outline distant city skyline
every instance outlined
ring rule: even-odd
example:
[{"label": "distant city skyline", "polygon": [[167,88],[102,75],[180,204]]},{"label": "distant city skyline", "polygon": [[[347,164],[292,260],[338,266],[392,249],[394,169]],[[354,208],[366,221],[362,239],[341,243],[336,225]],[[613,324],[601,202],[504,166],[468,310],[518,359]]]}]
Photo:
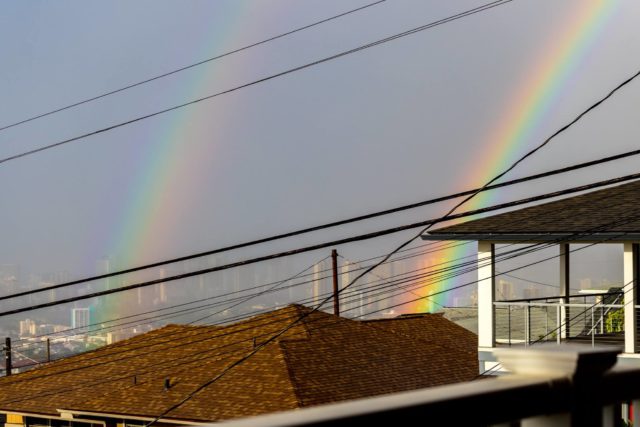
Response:
[{"label": "distant city skyline", "polygon": [[[39,154],[1,165],[0,264],[7,266],[1,278],[1,294],[181,256],[473,188],[559,128],[640,68],[639,4],[631,0],[526,1],[520,0],[275,80]],[[237,0],[175,2],[118,0],[97,4],[68,0],[61,2],[13,2],[0,17],[1,54],[10,59],[0,72],[0,126],[259,41],[365,4],[354,0],[275,0],[268,3]],[[0,158],[72,137],[277,73],[480,5],[472,0],[427,2],[389,1],[295,34],[83,106],[0,131]],[[514,178],[637,148],[640,123],[635,117],[640,85],[634,82],[508,176]],[[210,282],[217,281],[227,292],[239,292],[248,286],[286,279],[329,254],[326,250],[266,264],[231,270],[91,301],[98,319],[113,318],[146,305],[157,309],[181,302],[214,297]],[[226,263],[442,215],[452,204],[446,203],[165,268],[164,274]],[[484,204],[502,202],[637,171],[637,158],[494,192]],[[621,282],[608,261],[618,256],[616,248],[576,255],[574,280]],[[0,302],[0,310],[162,276],[158,269],[21,300]],[[352,263],[386,253],[415,231],[336,248]],[[250,303],[264,305],[320,296],[309,287],[304,295],[293,288]],[[528,92],[531,98],[545,98],[534,121],[517,122]],[[526,279],[534,273],[553,285],[557,271],[552,262],[515,274]],[[446,305],[471,300],[471,286],[435,302]],[[68,319],[72,305],[27,315]],[[17,331],[24,315],[0,319],[0,329]],[[352,296],[375,312],[384,308],[354,288]],[[425,308],[409,304],[395,308],[395,314]],[[510,127],[527,130],[510,136],[496,131]],[[434,286],[426,284],[414,292],[425,296]],[[510,278],[518,296],[526,286]],[[406,271],[427,263],[427,255]],[[549,79],[549,69],[558,71],[557,80]],[[457,279],[459,284],[471,280],[469,274]]]}]

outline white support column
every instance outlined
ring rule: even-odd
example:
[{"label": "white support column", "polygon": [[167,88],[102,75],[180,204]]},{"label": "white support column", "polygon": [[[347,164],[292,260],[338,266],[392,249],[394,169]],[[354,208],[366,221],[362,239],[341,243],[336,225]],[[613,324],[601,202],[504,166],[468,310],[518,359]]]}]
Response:
[{"label": "white support column", "polygon": [[495,292],[495,245],[488,242],[478,241],[478,281],[477,285],[478,303],[478,337],[479,347],[495,347],[495,314],[494,310]]},{"label": "white support column", "polygon": [[624,270],[623,281],[624,285],[623,289],[624,293],[624,318],[625,340],[625,353],[636,353],[638,348],[637,337],[637,324],[636,320],[637,316],[635,306],[638,300],[637,296],[638,290],[636,286],[637,282],[638,262],[638,244],[634,243],[624,243]]},{"label": "white support column", "polygon": [[[565,305],[569,303],[570,287],[570,244],[559,244],[560,255],[559,253],[559,278],[560,296],[563,297],[562,301]],[[563,305],[561,305],[559,324],[560,322],[560,337],[564,339],[570,336],[570,316],[569,309]]]}]

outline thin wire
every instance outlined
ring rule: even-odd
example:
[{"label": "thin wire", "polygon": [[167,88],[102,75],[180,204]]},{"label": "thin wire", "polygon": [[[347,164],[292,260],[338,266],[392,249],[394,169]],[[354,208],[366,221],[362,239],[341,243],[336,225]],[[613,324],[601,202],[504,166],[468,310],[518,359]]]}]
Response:
[{"label": "thin wire", "polygon": [[296,33],[316,26],[331,21],[385,2],[387,0],[379,0],[321,20],[268,38],[227,52],[216,56],[199,61],[195,63],[172,70],[138,82],[73,103],[47,112],[0,127],[0,132],[13,127],[26,123],[60,112],[127,90],[178,73],[240,52]]},{"label": "thin wire", "polygon": [[628,152],[566,167],[505,182],[488,186],[483,189],[473,189],[424,201],[338,221],[259,239],[216,249],[152,263],[140,266],[76,280],[35,290],[26,291],[0,296],[0,301],[11,298],[23,296],[88,282],[117,276],[152,268],[220,253],[295,236],[337,226],[373,218],[423,206],[453,199],[472,194],[478,190],[485,191],[567,172],[640,154],[640,150],[634,150]]},{"label": "thin wire", "polygon": [[[468,196],[449,210],[442,218],[448,218],[460,207],[477,195],[480,191],[507,174],[525,160],[549,144],[549,142],[575,124],[583,117],[613,95],[618,90],[623,87],[637,77],[640,73],[639,71],[632,77],[623,82],[603,98],[592,105],[567,124],[558,130],[536,147],[517,160],[505,170],[494,177],[487,182],[476,192]],[[312,313],[313,313],[330,300],[326,298],[308,314],[304,313],[296,320],[259,346],[245,356],[230,364],[227,368],[210,380],[202,384],[178,402],[166,410],[152,421],[146,425],[148,427],[170,412],[180,407],[199,392],[217,381],[233,368],[241,364],[259,351],[265,346],[276,339]],[[428,225],[419,233],[394,249],[379,262],[354,278],[347,286],[338,291],[338,294],[353,285],[356,281],[388,259],[395,253],[402,249],[421,236],[432,227],[434,223]]]},{"label": "thin wire", "polygon": [[[102,381],[98,383],[100,383],[108,382],[109,381],[115,381],[119,379],[122,379],[130,377],[130,375],[115,379],[110,379],[106,381]],[[192,362],[185,362],[181,357],[181,364],[192,363],[194,363],[198,361],[203,360],[202,358],[196,360]],[[222,353],[216,353],[215,355],[211,356],[207,356],[207,358],[215,357],[219,357]],[[86,386],[85,385],[81,385],[81,386],[77,388],[85,388],[92,385],[97,383],[93,383]],[[31,399],[35,397],[40,397],[38,396],[28,396],[28,397],[24,399],[20,399],[20,401],[27,399]],[[555,256],[548,259],[551,259],[556,258],[559,256],[557,255]],[[523,266],[519,268],[524,268],[527,266]],[[543,262],[547,260],[543,260],[539,262]],[[577,250],[580,250],[585,248],[581,248]],[[357,310],[358,307],[353,308]],[[370,303],[366,304],[370,306]],[[58,394],[55,391],[54,394]],[[350,309],[346,311],[353,310],[351,309]],[[372,313],[368,313],[367,315],[371,314]],[[376,312],[371,312],[374,313]]]},{"label": "thin wire", "polygon": [[[584,185],[511,202],[510,202],[455,214],[450,210],[445,216],[437,218],[350,237],[254,258],[228,264],[162,278],[81,295],[58,300],[0,312],[0,317],[62,304],[126,291],[182,279],[199,275],[241,266],[317,250],[338,245],[362,241],[427,225],[421,232],[402,244],[376,264],[354,278],[355,281],[386,261],[394,254],[422,235],[432,226],[438,223],[475,215],[496,210],[573,193],[640,178],[640,173]],[[70,286],[70,284],[66,283],[14,294],[0,298],[5,299]]]},{"label": "thin wire", "polygon": [[487,10],[507,3],[514,0],[497,0],[452,16],[438,20],[428,24],[409,30],[345,51],[299,66],[228,89],[171,107],[167,108],[107,127],[75,137],[10,156],[0,160],[0,165],[7,162],[28,156],[73,142],[103,133],[166,113],[192,105],[268,81],[324,63],[379,45],[431,28]]},{"label": "thin wire", "polygon": [[[547,260],[552,259],[557,257],[557,254],[556,256],[548,258],[547,259],[538,261],[538,263],[543,262]],[[517,269],[524,268],[532,264],[527,264],[529,265],[522,266]],[[582,234],[586,234],[584,233],[576,233],[576,235]],[[579,250],[585,249],[587,247],[582,248],[578,249]],[[635,215],[637,216],[633,216],[634,219],[639,216]],[[517,270],[515,269],[511,270],[509,271],[512,271]],[[563,240],[567,240],[566,237],[565,239],[561,239]],[[604,227],[599,227],[602,228]],[[118,359],[121,360],[123,359]],[[106,362],[109,363],[111,362]],[[347,311],[349,311],[348,309]],[[251,329],[250,327],[249,329]]]}]

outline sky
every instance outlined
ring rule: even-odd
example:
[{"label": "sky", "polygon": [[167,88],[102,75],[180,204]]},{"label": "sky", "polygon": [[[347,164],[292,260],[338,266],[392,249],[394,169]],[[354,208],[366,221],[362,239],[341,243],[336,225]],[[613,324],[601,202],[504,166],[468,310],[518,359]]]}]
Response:
[{"label": "sky", "polygon": [[[180,256],[452,193],[479,186],[640,69],[639,4],[632,0],[515,0],[503,6],[200,103],[0,165],[0,265],[17,265],[23,274],[87,277],[100,271],[99,260],[107,256],[114,267],[123,268]],[[0,94],[0,126],[5,125],[208,58],[366,4],[366,0],[168,1],[61,1],[5,2],[0,19]],[[362,11],[73,109],[0,131],[1,158],[90,132],[268,76],[478,6],[482,1],[389,0]],[[640,82],[633,82],[506,177],[514,178],[638,148]],[[438,205],[225,255],[225,260],[236,260],[442,215],[451,204]],[[495,192],[472,205],[478,207],[636,172],[637,158]],[[385,253],[415,234],[415,230],[364,243],[340,246],[339,252],[352,261]],[[611,258],[612,247],[577,264],[580,277],[617,278],[621,272],[599,261]],[[328,255],[327,249],[286,261],[291,273]],[[549,268],[535,270],[553,280],[557,271]],[[525,129],[514,137],[507,134],[508,126]],[[528,123],[518,125],[518,116],[528,112]]]}]

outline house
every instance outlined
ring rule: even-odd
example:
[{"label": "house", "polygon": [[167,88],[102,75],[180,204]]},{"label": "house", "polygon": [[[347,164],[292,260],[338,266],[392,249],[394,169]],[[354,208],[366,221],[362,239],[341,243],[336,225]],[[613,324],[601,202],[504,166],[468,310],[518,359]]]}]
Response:
[{"label": "house", "polygon": [[[495,348],[512,344],[512,328],[507,341],[504,330],[497,331],[495,318],[511,314],[514,307],[518,307],[524,317],[521,343],[527,345],[540,339],[531,334],[535,309],[539,314],[544,307],[546,323],[553,323],[547,334],[541,334],[542,339],[560,342],[585,338],[590,345],[598,345],[600,338],[613,339],[617,333],[625,351],[618,357],[621,363],[639,366],[637,324],[639,245],[640,238],[640,180],[629,183],[487,217],[433,230],[422,236],[426,240],[477,241],[478,348],[480,373],[496,367]],[[543,244],[557,247],[557,257],[559,266],[557,296],[553,298],[531,298],[527,300],[496,302],[496,279],[502,275],[495,267],[500,257],[499,245]],[[621,245],[623,249],[623,279],[622,292],[616,292],[588,300],[584,294],[572,296],[569,285],[571,272],[570,261],[572,250],[571,243]]]},{"label": "house", "polygon": [[[382,320],[359,321],[346,319],[298,305],[292,305],[227,326],[196,326],[172,325],[79,355],[52,362],[27,372],[0,378],[0,413],[5,414],[6,426],[57,426],[88,425],[118,426],[143,425],[161,415],[158,425],[191,425],[287,410],[471,380],[478,375],[476,335],[436,314],[415,315]],[[277,339],[200,391],[199,387],[216,378],[266,340],[302,316],[306,316]],[[174,405],[175,409],[165,414]]]}]

